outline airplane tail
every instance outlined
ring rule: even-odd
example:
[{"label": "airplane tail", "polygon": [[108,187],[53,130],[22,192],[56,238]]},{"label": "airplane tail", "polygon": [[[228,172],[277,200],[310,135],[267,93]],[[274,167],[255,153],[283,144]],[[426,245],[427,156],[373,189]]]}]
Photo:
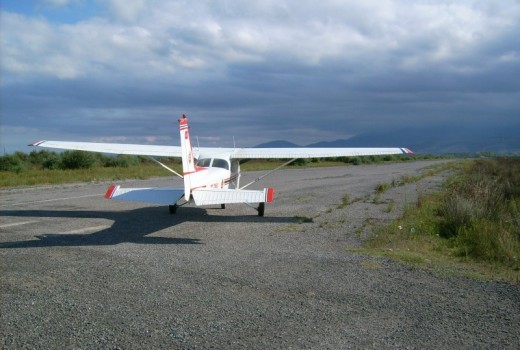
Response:
[{"label": "airplane tail", "polygon": [[183,168],[184,186],[185,192],[184,194],[186,202],[190,200],[192,175],[197,171],[197,167],[195,163],[189,131],[188,120],[185,114],[183,114],[181,119],[178,120],[179,124],[182,161]]}]

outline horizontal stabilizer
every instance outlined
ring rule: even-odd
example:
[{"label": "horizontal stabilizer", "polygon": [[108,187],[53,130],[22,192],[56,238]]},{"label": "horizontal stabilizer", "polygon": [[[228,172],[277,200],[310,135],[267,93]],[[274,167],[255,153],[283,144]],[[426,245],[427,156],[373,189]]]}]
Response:
[{"label": "horizontal stabilizer", "polygon": [[193,191],[192,194],[196,205],[209,205],[235,203],[255,203],[272,202],[274,195],[274,189],[270,188],[262,190],[250,190],[228,189],[198,189]]},{"label": "horizontal stabilizer", "polygon": [[175,204],[184,194],[184,189],[180,188],[121,188],[120,186],[112,185],[108,188],[104,198],[129,201],[169,205]]}]

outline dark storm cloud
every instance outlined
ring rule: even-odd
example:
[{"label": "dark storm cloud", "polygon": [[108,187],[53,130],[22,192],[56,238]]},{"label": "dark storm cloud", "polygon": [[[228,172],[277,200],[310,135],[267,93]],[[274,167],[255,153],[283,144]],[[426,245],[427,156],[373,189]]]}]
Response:
[{"label": "dark storm cloud", "polygon": [[423,128],[470,124],[485,127],[491,121],[514,126],[520,107],[520,45],[520,4],[512,0],[491,4],[479,1],[367,1],[323,2],[318,6],[311,2],[278,1],[244,5],[237,1],[223,1],[217,8],[210,0],[189,4],[172,1],[154,1],[150,7],[147,1],[124,2],[106,1],[106,12],[98,11],[97,16],[68,24],[56,23],[31,14],[2,12],[2,100],[2,145],[14,150],[32,139],[42,138],[178,144],[175,120],[184,112],[192,117],[192,127],[202,140],[226,147],[234,135],[244,147],[274,139],[283,139],[302,144],[345,137],[368,131],[397,129],[410,125]]}]

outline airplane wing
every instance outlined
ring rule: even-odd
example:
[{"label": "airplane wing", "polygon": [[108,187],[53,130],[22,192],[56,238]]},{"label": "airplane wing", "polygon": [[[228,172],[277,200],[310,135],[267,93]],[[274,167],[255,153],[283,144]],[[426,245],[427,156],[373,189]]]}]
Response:
[{"label": "airplane wing", "polygon": [[337,157],[358,156],[381,155],[404,154],[413,154],[412,151],[406,148],[304,148],[238,148],[208,148],[200,147],[200,153],[203,157],[207,156],[230,155],[230,159],[260,159],[275,158],[280,159],[285,158],[289,159],[294,158],[316,158]]},{"label": "airplane wing", "polygon": [[181,146],[175,146],[148,145],[130,144],[104,143],[82,142],[54,141],[39,141],[31,144],[28,146],[73,150],[77,150],[95,152],[115,154],[139,155],[173,157],[181,157]]},{"label": "airplane wing", "polygon": [[[289,159],[294,158],[315,158],[336,157],[357,156],[380,155],[403,154],[412,154],[413,152],[406,148],[294,148],[214,148],[202,147],[194,149],[194,155],[196,158],[203,157],[216,157],[220,156],[224,158],[230,157],[232,159],[260,159],[275,158],[280,159],[285,158]],[[29,145],[39,147],[86,151],[117,154],[178,157],[182,156],[180,146],[144,145],[134,144],[101,143],[83,142],[50,141],[38,141]]]}]

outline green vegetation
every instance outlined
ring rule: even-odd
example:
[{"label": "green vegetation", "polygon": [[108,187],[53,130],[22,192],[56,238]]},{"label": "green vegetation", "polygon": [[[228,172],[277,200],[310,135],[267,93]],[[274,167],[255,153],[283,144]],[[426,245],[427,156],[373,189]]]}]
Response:
[{"label": "green vegetation", "polygon": [[344,208],[348,205],[350,204],[350,198],[348,194],[345,194],[342,198],[342,203],[339,204],[337,208],[340,209]]},{"label": "green vegetation", "polygon": [[[145,157],[124,155],[112,156],[107,156],[97,153],[78,151],[66,151],[62,153],[57,153],[44,150],[39,150],[26,154],[22,152],[0,156],[0,187],[10,187],[81,182],[111,181],[126,179],[143,179],[158,176],[172,176],[172,174],[157,165]],[[289,166],[294,167],[314,167],[337,166],[348,164],[366,164],[444,158],[439,156],[419,155],[408,156],[402,155],[387,155],[383,156],[355,157],[341,157],[329,159],[299,159]],[[268,159],[244,161],[241,167],[243,171],[272,170],[285,161]],[[161,161],[179,173],[181,169],[181,160],[176,158],[162,158]]]},{"label": "green vegetation", "polygon": [[375,236],[366,243],[366,248],[359,251],[390,257],[414,265],[433,268],[440,273],[450,272],[487,277],[508,279],[520,283],[520,157],[485,159],[460,162],[455,174],[447,182],[441,191],[428,195],[422,195],[417,206],[407,209],[403,218],[379,230]]},{"label": "green vegetation", "polygon": [[377,184],[375,189],[378,194],[381,194],[386,192],[390,187],[390,185],[386,183]]},{"label": "green vegetation", "polygon": [[[60,154],[44,150],[34,151],[29,154],[18,152],[0,157],[0,187],[7,187],[26,186],[42,184],[55,184],[77,182],[108,181],[119,180],[131,178],[138,179],[143,179],[155,176],[171,176],[171,174],[148,159],[143,157],[123,155],[113,156],[106,156],[96,153],[77,151],[67,151]],[[180,171],[181,165],[178,159],[163,158],[162,161],[175,170]]]},{"label": "green vegetation", "polygon": [[312,217],[298,216],[293,217],[298,221],[299,224],[307,223],[311,223],[313,222],[313,218]]}]

